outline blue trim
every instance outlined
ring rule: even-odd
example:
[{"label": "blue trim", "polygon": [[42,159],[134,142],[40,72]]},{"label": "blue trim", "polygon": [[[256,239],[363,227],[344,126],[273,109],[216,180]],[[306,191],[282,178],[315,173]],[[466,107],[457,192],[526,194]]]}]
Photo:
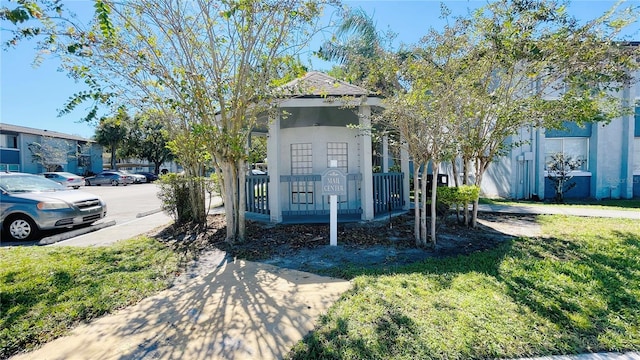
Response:
[{"label": "blue trim", "polygon": [[[579,199],[588,198],[592,195],[590,194],[591,182],[591,176],[575,176],[570,180],[576,183],[576,186],[564,194],[564,198],[569,199]],[[553,200],[555,197],[555,192],[553,184],[549,178],[545,176],[545,190],[544,199],[549,200]]]},{"label": "blue trim", "polygon": [[548,138],[565,137],[590,137],[592,133],[592,124],[590,123],[583,124],[581,127],[574,122],[564,121],[563,124],[563,129],[550,129],[546,130],[545,136]]},{"label": "blue trim", "polygon": [[3,149],[1,150],[0,151],[0,162],[4,164],[20,164],[20,151],[16,149],[6,150],[8,149]]}]

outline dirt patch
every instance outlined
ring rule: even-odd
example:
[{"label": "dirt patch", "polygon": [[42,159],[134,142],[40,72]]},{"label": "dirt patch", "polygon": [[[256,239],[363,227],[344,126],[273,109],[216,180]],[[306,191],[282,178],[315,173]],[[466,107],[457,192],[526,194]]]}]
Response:
[{"label": "dirt patch", "polygon": [[226,234],[224,215],[211,215],[206,229],[189,228],[189,227],[165,229],[159,237],[185,249],[226,251],[227,256],[262,262],[286,268],[317,273],[331,273],[331,269],[348,267],[363,268],[388,268],[418,262],[430,257],[457,256],[490,249],[511,238],[521,236],[540,236],[540,228],[533,215],[519,215],[495,213],[480,213],[477,229],[472,229],[460,224],[452,217],[439,224],[437,244],[427,249],[417,248],[413,237],[414,221],[412,213],[401,215],[390,220],[362,223],[338,224],[338,246],[334,247],[329,246],[329,224],[304,224],[288,225],[247,222],[247,241],[242,244],[229,245],[224,240]]}]

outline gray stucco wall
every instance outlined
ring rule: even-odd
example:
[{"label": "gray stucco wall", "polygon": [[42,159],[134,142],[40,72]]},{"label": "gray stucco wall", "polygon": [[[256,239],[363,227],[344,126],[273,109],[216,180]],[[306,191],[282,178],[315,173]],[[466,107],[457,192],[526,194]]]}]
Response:
[{"label": "gray stucco wall", "polygon": [[[305,127],[281,129],[280,136],[280,161],[278,165],[281,176],[286,175],[291,175],[291,144],[311,144],[312,154],[312,173],[320,175],[328,168],[327,143],[332,142],[340,142],[347,143],[348,149],[348,174],[357,174],[361,173],[360,164],[359,164],[361,153],[359,147],[359,131],[356,129],[350,129],[346,127],[324,126],[316,126],[312,127]],[[290,195],[287,189],[281,188],[281,203],[288,204]]]}]

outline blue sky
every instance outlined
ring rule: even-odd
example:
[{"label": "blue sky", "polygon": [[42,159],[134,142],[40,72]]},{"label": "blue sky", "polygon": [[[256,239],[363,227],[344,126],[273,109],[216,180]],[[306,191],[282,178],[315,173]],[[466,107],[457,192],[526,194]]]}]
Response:
[{"label": "blue sky", "polygon": [[[94,125],[78,122],[86,113],[85,106],[81,107],[73,113],[62,117],[57,117],[58,111],[72,94],[85,89],[81,84],[77,84],[64,73],[57,71],[58,63],[53,59],[47,59],[38,67],[33,68],[32,63],[36,52],[30,44],[24,42],[18,48],[0,52],[0,122],[43,129],[88,137],[94,134]],[[389,1],[372,0],[368,1],[343,1],[351,7],[361,7],[373,16],[379,30],[390,29],[398,34],[398,41],[409,44],[417,41],[431,26],[436,27],[443,22],[439,18],[441,1],[422,0],[404,1]],[[569,11],[581,20],[592,19],[603,13],[613,5],[616,1],[588,0],[573,1]],[[454,15],[466,14],[471,9],[481,6],[486,2],[477,0],[444,1]],[[67,1],[69,6],[91,10],[91,1]],[[640,25],[626,33],[633,35],[634,40],[640,40]],[[316,61],[314,70],[322,70],[328,68],[328,64]],[[319,38],[308,51],[315,51],[321,42]],[[640,5],[640,0],[631,0],[627,4]],[[5,42],[6,34],[0,34]]]}]

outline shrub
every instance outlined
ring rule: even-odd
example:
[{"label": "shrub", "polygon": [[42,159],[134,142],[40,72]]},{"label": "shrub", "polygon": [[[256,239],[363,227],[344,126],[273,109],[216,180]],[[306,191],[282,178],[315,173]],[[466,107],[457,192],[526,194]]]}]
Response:
[{"label": "shrub", "polygon": [[450,207],[454,205],[458,205],[462,206],[469,203],[473,202],[478,199],[480,190],[478,186],[472,185],[463,185],[456,187],[447,187],[445,186],[437,188],[437,197],[438,201]]},{"label": "shrub", "polygon": [[160,176],[158,183],[160,188],[157,196],[162,200],[162,209],[175,219],[176,223],[185,223],[193,221],[198,222],[204,221],[205,213],[205,198],[204,194],[207,183],[206,179],[201,177],[189,177],[173,173]]},{"label": "shrub", "polygon": [[[473,185],[461,185],[457,187],[449,187],[445,186],[437,188],[437,202],[442,205],[439,209],[439,214],[442,214],[445,219],[449,211],[455,204],[456,210],[464,207],[478,199],[480,191],[480,187]],[[459,212],[458,210],[457,215],[459,222]]]}]

